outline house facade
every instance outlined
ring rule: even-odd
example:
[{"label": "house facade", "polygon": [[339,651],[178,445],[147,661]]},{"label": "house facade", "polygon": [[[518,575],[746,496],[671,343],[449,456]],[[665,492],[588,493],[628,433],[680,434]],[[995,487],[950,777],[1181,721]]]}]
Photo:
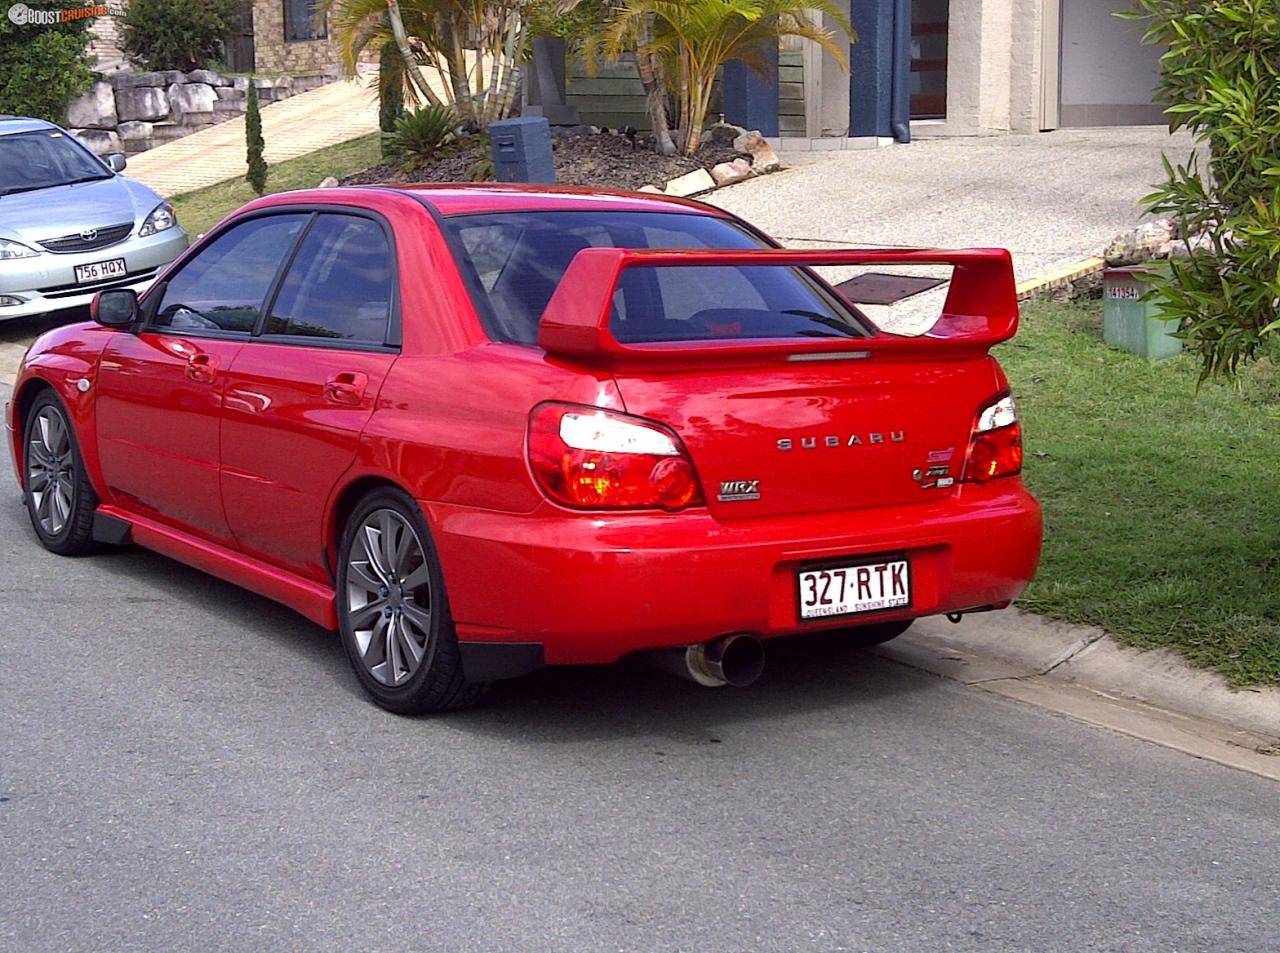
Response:
[{"label": "house facade", "polygon": [[336,65],[338,57],[330,36],[321,0],[243,0],[240,23],[230,40],[227,51],[228,67],[236,72],[251,72],[301,74],[326,72]]},{"label": "house facade", "polygon": [[[936,136],[1026,133],[1069,127],[1163,123],[1161,108],[1153,103],[1161,49],[1141,45],[1142,25],[1114,15],[1132,7],[1124,0],[839,0],[860,38],[850,49],[850,74],[832,56],[811,43],[792,47],[803,55],[804,137],[815,139],[905,138],[910,134]],[[797,131],[786,128],[786,105],[779,102],[779,85],[762,81],[745,68],[726,71],[726,119],[777,136],[796,137]]]}]

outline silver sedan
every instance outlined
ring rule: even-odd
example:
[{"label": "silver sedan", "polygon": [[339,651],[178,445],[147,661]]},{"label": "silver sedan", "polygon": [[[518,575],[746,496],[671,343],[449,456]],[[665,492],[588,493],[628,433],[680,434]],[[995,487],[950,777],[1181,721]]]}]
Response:
[{"label": "silver sedan", "polygon": [[122,154],[100,159],[65,130],[41,120],[0,116],[0,321],[88,305],[96,291],[119,288],[144,289],[161,269],[187,248],[188,240],[171,206],[149,187],[120,175],[126,160]]}]

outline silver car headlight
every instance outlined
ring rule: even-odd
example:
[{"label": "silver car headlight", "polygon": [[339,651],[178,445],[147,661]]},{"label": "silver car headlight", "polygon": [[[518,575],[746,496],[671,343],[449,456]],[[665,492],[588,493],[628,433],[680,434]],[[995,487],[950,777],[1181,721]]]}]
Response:
[{"label": "silver car headlight", "polygon": [[37,257],[39,252],[23,244],[12,240],[0,239],[0,260],[6,260]]},{"label": "silver car headlight", "polygon": [[172,206],[167,203],[162,203],[149,213],[138,232],[138,237],[146,237],[171,228],[177,226],[177,216]]}]

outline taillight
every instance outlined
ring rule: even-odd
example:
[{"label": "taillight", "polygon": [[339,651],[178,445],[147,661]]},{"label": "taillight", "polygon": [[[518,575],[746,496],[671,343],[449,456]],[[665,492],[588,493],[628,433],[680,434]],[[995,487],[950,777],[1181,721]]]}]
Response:
[{"label": "taillight", "polygon": [[983,483],[995,478],[1017,474],[1021,471],[1023,459],[1022,432],[1012,396],[1004,396],[982,409],[975,422],[967,455],[963,479],[967,482]]},{"label": "taillight", "polygon": [[577,508],[604,509],[658,508],[676,510],[702,501],[696,473],[677,436],[660,425],[623,414],[581,406],[549,403],[535,408],[530,417],[528,451],[531,468],[541,488],[556,502]]}]

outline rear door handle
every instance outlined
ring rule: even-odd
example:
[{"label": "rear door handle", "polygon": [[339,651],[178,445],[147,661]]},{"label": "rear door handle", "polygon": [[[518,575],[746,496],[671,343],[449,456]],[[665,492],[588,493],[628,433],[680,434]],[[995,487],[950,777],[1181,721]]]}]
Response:
[{"label": "rear door handle", "polygon": [[193,381],[200,383],[210,383],[215,379],[218,361],[215,356],[203,353],[196,353],[189,358],[185,369],[186,376]]},{"label": "rear door handle", "polygon": [[368,380],[367,375],[359,372],[343,372],[331,376],[326,382],[324,389],[324,398],[327,402],[344,405],[359,405],[363,399]]}]

